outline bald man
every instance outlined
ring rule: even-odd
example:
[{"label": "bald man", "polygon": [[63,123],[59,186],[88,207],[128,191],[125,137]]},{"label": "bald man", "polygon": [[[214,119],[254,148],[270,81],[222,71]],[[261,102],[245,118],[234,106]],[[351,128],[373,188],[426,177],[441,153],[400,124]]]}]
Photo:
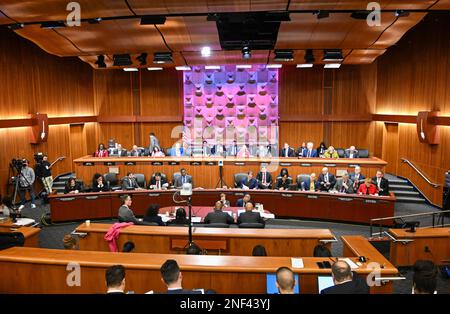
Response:
[{"label": "bald man", "polygon": [[293,272],[290,268],[286,267],[279,267],[276,273],[276,285],[278,290],[280,294],[294,294],[294,288],[296,284],[295,276]]},{"label": "bald man", "polygon": [[322,172],[319,177],[318,181],[320,185],[320,191],[324,191],[327,192],[331,189],[333,189],[333,188],[336,183],[336,179],[334,175],[330,173],[329,172],[327,167],[322,168]]},{"label": "bald man", "polygon": [[352,272],[350,267],[345,261],[339,260],[332,265],[332,273],[333,281],[335,285],[331,287],[325,289],[320,292],[322,294],[369,294],[369,287],[364,279],[358,276],[356,273]]}]

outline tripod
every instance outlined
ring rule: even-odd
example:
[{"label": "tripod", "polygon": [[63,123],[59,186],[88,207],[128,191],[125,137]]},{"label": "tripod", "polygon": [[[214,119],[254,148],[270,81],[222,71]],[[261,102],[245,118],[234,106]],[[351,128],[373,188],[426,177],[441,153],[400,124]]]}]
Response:
[{"label": "tripod", "polygon": [[216,188],[223,188],[221,187],[226,186],[226,183],[223,178],[223,165],[219,165],[219,179],[216,185]]},{"label": "tripod", "polygon": [[32,193],[34,194],[32,185],[28,180],[23,174],[22,172],[22,168],[17,167],[17,166],[12,164],[11,166],[15,169],[17,170],[17,175],[15,178],[15,183],[13,197],[12,201],[15,209],[17,204],[16,200],[19,189],[20,181],[21,178],[24,179],[24,180],[27,185],[26,187],[20,187],[23,189],[28,190],[28,186],[30,191],[30,197]]}]

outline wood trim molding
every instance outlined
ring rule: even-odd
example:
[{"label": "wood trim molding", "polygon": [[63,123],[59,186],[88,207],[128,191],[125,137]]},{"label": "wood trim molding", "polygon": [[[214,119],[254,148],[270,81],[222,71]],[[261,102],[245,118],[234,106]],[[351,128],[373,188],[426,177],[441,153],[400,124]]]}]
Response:
[{"label": "wood trim molding", "polygon": [[372,121],[390,122],[397,123],[407,123],[416,124],[417,120],[417,116],[415,115],[398,115],[378,114],[373,114],[372,117]]},{"label": "wood trim molding", "polygon": [[326,115],[280,115],[280,122],[372,122],[372,114],[366,114],[344,115],[338,115],[328,114]]},{"label": "wood trim molding", "polygon": [[75,116],[71,117],[56,117],[50,118],[48,119],[49,125],[68,124],[75,124],[93,122],[97,122],[97,116]]},{"label": "wood trim molding", "polygon": [[182,122],[182,116],[142,116],[133,115],[129,116],[98,116],[97,118],[97,122],[102,123],[114,123],[133,122],[131,123],[142,122]]}]

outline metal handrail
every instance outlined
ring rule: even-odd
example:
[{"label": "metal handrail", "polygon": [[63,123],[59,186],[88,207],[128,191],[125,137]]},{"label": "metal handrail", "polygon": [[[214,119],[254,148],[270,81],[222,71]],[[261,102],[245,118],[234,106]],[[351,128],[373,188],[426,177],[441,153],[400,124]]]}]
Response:
[{"label": "metal handrail", "polygon": [[401,158],[401,161],[408,164],[409,165],[422,177],[425,181],[435,188],[438,188],[440,185],[436,183],[433,182],[424,175],[422,171],[415,166],[412,162],[405,158]]}]

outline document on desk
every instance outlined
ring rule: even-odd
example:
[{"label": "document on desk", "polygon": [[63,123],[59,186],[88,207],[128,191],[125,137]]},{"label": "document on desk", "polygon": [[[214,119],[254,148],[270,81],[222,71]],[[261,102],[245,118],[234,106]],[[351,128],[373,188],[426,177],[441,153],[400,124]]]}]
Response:
[{"label": "document on desk", "polygon": [[192,217],[192,222],[195,223],[200,223],[202,218],[200,217]]},{"label": "document on desk", "polygon": [[351,268],[352,269],[357,269],[359,268],[357,264],[356,266],[356,262],[355,264],[351,259],[347,258],[338,258],[338,260],[341,260],[346,262]]},{"label": "document on desk", "polygon": [[35,221],[34,219],[26,218],[19,218],[18,217],[17,222],[13,223],[13,226],[27,226],[31,225],[36,222]]},{"label": "document on desk", "polygon": [[303,259],[301,258],[291,258],[292,269],[293,268],[304,268],[304,266]]}]

